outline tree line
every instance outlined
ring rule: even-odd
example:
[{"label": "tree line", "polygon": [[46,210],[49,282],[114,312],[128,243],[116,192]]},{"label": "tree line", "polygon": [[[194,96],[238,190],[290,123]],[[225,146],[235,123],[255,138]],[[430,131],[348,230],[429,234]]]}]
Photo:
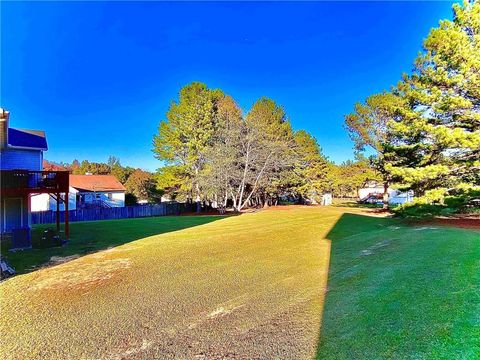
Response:
[{"label": "tree line", "polygon": [[[333,192],[351,195],[367,180],[378,176],[365,161],[350,162],[337,166],[326,158],[315,138],[305,130],[294,130],[283,108],[273,100],[266,97],[259,98],[245,115],[233,98],[219,89],[209,89],[204,83],[194,82],[181,88],[177,100],[172,101],[165,120],[160,122],[159,129],[153,140],[155,156],[165,164],[157,173],[158,187],[170,196],[187,201],[210,204],[221,209],[231,205],[237,212],[248,206],[263,206],[275,204],[282,200],[295,199],[300,202],[319,202],[323,192]],[[357,184],[352,177],[346,185],[341,173],[349,171],[357,177]]]},{"label": "tree line", "polygon": [[[111,155],[106,162],[94,162],[86,160],[81,161],[75,160],[71,163],[64,162],[58,163],[44,160],[43,167],[45,171],[53,171],[66,170],[73,174],[81,174],[114,175],[126,188],[126,205],[134,205],[140,200],[146,200],[150,203],[160,203],[163,195],[169,200],[178,200],[183,201],[191,199],[191,191],[179,191],[179,183],[170,178],[170,172],[173,168],[168,166],[161,168],[155,173],[136,168],[121,165],[119,158]],[[380,180],[379,176],[371,166],[366,158],[359,157],[356,161],[348,160],[338,165],[325,159],[327,166],[323,168],[326,181],[316,189],[321,192],[327,191],[333,193],[334,196],[343,198],[356,197],[358,189],[362,187],[367,180]],[[303,199],[297,196],[297,201],[311,201],[310,194],[303,184],[298,194],[305,194]],[[296,192],[291,192],[292,198],[296,196]]]},{"label": "tree line", "polygon": [[450,204],[463,205],[476,196],[480,196],[480,2],[473,1],[453,5],[454,21],[442,20],[439,27],[432,29],[423,44],[423,50],[415,59],[412,73],[403,75],[398,84],[387,91],[369,96],[363,103],[356,103],[353,112],[345,116],[345,123],[357,150],[362,153],[373,153],[368,160],[381,176],[385,187],[384,204],[388,203],[388,187],[393,184],[402,189],[415,191],[417,204]]}]

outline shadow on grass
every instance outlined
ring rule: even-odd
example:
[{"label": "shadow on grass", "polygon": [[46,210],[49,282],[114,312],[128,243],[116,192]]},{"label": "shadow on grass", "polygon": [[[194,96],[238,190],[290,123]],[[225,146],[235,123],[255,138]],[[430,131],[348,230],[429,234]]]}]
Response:
[{"label": "shadow on grass", "polygon": [[227,216],[213,215],[204,216],[171,216],[100,221],[86,222],[76,222],[70,224],[71,234],[68,244],[62,247],[40,248],[40,240],[45,229],[54,227],[54,225],[35,225],[32,230],[32,239],[33,249],[14,252],[8,252],[8,243],[2,243],[2,254],[18,274],[27,273],[49,264],[52,256],[58,257],[81,256],[124,244],[136,240],[151,236],[180,230],[209,223],[225,218]]},{"label": "shadow on grass", "polygon": [[421,225],[413,227],[398,219],[370,217],[345,213],[332,228],[327,237],[331,242],[330,260],[327,291],[325,296],[320,333],[316,355],[318,359],[349,359],[422,358],[473,358],[480,353],[480,345],[478,341],[478,326],[474,321],[480,310],[478,295],[480,288],[480,267],[477,261],[480,257],[479,232],[474,230],[425,226]]}]

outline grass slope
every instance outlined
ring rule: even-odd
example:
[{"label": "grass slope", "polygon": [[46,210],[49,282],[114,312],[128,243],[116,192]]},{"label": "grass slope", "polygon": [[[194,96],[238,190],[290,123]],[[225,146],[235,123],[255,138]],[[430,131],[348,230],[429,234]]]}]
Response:
[{"label": "grass slope", "polygon": [[[479,322],[479,231],[443,228],[435,229],[403,226],[394,220],[344,214],[352,209],[291,207],[226,218],[194,227],[153,236],[155,223],[164,219],[143,219],[127,231],[119,229],[134,219],[106,223],[75,224],[71,232],[90,239],[105,236],[101,227],[106,226],[124,245],[83,257],[58,266],[15,277],[0,284],[0,357],[7,359],[43,358],[54,359],[101,358],[112,359],[135,358],[313,358],[402,358],[471,357],[478,354]],[[150,237],[140,238],[139,226],[151,227]],[[186,220],[171,218],[172,222]]]}]

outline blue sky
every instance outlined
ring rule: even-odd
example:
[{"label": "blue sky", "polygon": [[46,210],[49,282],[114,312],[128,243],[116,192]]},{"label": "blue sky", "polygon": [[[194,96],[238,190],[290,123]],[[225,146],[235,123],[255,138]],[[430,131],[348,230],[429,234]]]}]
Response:
[{"label": "blue sky", "polygon": [[122,164],[153,170],[161,165],[151,152],[152,138],[170,103],[182,86],[192,81],[202,81],[212,88],[220,88],[234,97],[245,112],[260,96],[268,96],[283,105],[295,129],[306,129],[316,137],[329,159],[340,162],[353,157],[352,144],[343,128],[343,115],[351,111],[353,104],[396,83],[402,72],[410,72],[413,61],[430,29],[442,18],[452,18],[451,2],[362,2],[246,3],[86,2],[1,2],[1,106],[11,111],[12,127],[46,130],[50,149],[45,156],[49,160],[71,162],[74,158],[105,162],[110,154],[120,157]]}]

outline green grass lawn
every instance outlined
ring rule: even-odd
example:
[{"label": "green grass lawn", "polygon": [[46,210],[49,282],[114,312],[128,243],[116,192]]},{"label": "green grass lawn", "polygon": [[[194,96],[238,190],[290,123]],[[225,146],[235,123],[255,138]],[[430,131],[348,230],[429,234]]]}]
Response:
[{"label": "green grass lawn", "polygon": [[328,236],[332,241],[330,269],[317,359],[480,359],[480,231],[434,226],[403,226],[394,220],[369,218],[345,213],[337,223]]},{"label": "green grass lawn", "polygon": [[10,265],[20,274],[32,271],[48,264],[52,257],[80,256],[106,249],[150,236],[179,230],[208,223],[223,218],[219,216],[165,216],[167,217],[144,218],[108,221],[86,222],[71,223],[71,238],[66,246],[45,248],[42,243],[41,238],[45,229],[50,228],[55,228],[55,225],[37,225],[32,228],[32,240],[33,248],[23,251],[9,252],[10,242],[2,243],[2,253],[8,260]]},{"label": "green grass lawn", "polygon": [[[61,251],[60,256],[79,253],[86,240],[97,247],[88,247],[87,252],[115,246],[110,249],[83,256],[67,263],[17,276],[0,284],[0,358],[5,359],[59,359],[100,358],[116,359],[157,358],[246,358],[405,359],[476,359],[480,354],[480,231],[421,225],[408,225],[397,220],[362,215],[362,209],[330,207],[283,207],[234,217],[172,217],[72,224],[72,249],[39,250],[36,261],[13,259],[25,269],[49,259],[53,251]],[[26,257],[38,250],[13,254]]]}]

